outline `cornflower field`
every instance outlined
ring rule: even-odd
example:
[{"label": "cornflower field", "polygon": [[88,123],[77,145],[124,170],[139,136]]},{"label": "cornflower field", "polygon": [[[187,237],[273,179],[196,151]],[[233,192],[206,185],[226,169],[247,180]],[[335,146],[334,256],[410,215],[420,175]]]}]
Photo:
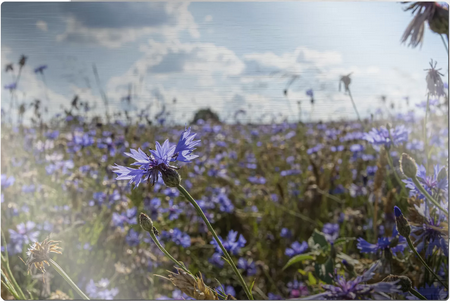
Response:
[{"label": "cornflower field", "polygon": [[[424,62],[419,72],[424,94],[420,102],[412,104],[405,98],[403,111],[383,98],[370,106],[379,108],[372,115],[358,111],[361,105],[351,91],[358,89],[357,74],[347,73],[333,80],[334,88],[351,108],[351,118],[312,120],[314,102],[319,104],[315,86],[301,91],[305,103],[311,103],[309,118],[302,114],[300,100],[295,117],[264,113],[254,120],[244,118],[250,110],[235,109],[229,120],[213,105],[196,110],[185,120],[175,118],[179,110],[175,99],[155,111],[146,108],[138,110],[116,108],[101,84],[98,70],[93,66],[105,111],[99,113],[86,101],[76,96],[62,108],[56,108],[46,82],[47,65],[29,67],[32,54],[16,54],[12,63],[4,62],[1,137],[1,295],[4,300],[325,300],[448,300],[448,83],[446,65],[433,60]],[[448,7],[426,2],[416,15],[427,19],[427,35],[438,34],[448,43]],[[24,76],[28,68],[42,80],[47,100],[29,99],[20,89],[31,78]],[[447,12],[447,35],[440,33],[430,9]],[[412,28],[425,24],[410,23],[403,39],[415,48],[422,38]],[[295,77],[277,93],[287,98],[293,93]],[[130,93],[122,102],[133,103],[134,94]]]}]

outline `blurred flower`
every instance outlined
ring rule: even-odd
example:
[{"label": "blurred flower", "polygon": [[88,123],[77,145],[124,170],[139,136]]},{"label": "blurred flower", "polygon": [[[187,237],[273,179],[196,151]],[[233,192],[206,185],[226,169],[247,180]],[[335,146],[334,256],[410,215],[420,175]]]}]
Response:
[{"label": "blurred flower", "polygon": [[337,275],[334,280],[334,285],[321,285],[325,292],[305,298],[303,300],[317,300],[321,299],[328,300],[355,300],[374,299],[378,300],[387,298],[378,293],[394,294],[400,293],[399,286],[395,286],[397,282],[380,282],[372,284],[366,284],[367,281],[371,280],[374,275],[374,271],[381,265],[381,261],[376,261],[367,271],[360,276],[348,281],[344,276]]},{"label": "blurred flower", "polygon": [[29,221],[26,223],[21,223],[16,226],[17,231],[9,229],[10,238],[10,242],[8,245],[8,253],[14,254],[21,253],[23,245],[29,244],[33,242],[37,242],[37,239],[40,233],[34,229],[36,226],[35,222]]},{"label": "blurred flower", "polygon": [[407,245],[406,240],[403,236],[399,236],[397,229],[393,229],[392,237],[382,237],[378,238],[377,244],[372,244],[368,242],[362,238],[358,238],[357,248],[359,249],[361,253],[368,253],[377,254],[386,250],[390,250],[394,256],[395,255],[400,252],[403,252]]},{"label": "blurred flower", "polygon": [[115,212],[112,214],[112,220],[113,226],[124,227],[124,225],[132,225],[137,224],[137,209],[138,208],[134,207],[130,209],[128,209],[120,214],[119,214]]},{"label": "blurred flower", "polygon": [[339,234],[339,224],[327,223],[325,224],[324,225],[322,231],[325,235],[326,238],[328,242],[332,243],[338,238]]},{"label": "blurred flower", "polygon": [[285,253],[286,256],[292,257],[303,253],[308,249],[308,245],[306,241],[303,241],[301,244],[297,241],[295,241],[291,246],[291,248],[286,248]]},{"label": "blurred flower", "polygon": [[245,273],[246,271],[247,276],[251,276],[256,275],[257,271],[256,265],[255,262],[246,260],[245,258],[241,258],[238,260],[237,267],[244,270]]},{"label": "blurred flower", "polygon": [[43,74],[43,72],[46,68],[47,70],[47,65],[42,65],[38,66],[38,67],[34,69],[34,73],[37,73],[35,74],[39,73]]},{"label": "blurred flower", "polygon": [[[426,71],[428,71],[426,78],[428,93],[432,96],[440,97],[441,96],[445,96],[444,87],[443,80],[442,82],[441,76],[445,76],[443,74],[439,72],[442,69],[436,69],[437,62],[433,62],[433,60],[431,60],[429,64],[430,64],[431,69],[426,69]],[[448,25],[448,20],[447,22],[447,27]],[[448,14],[447,12],[447,16],[448,18]]]},{"label": "blurred flower", "polygon": [[[230,252],[234,255],[238,254],[241,248],[245,246],[246,241],[242,234],[241,234],[237,240],[236,240],[238,232],[236,231],[230,230],[227,237],[226,241],[222,241],[224,240],[219,236],[218,236],[223,245],[226,250]],[[215,248],[218,253],[222,254],[223,252],[218,244],[214,238],[210,243],[214,245]]]},{"label": "blurred flower", "polygon": [[409,131],[403,125],[399,125],[392,129],[391,130],[391,134],[393,142],[391,142],[391,138],[390,138],[388,129],[382,126],[378,129],[373,128],[372,130],[367,133],[363,134],[363,139],[375,145],[383,145],[387,147],[390,147],[392,143],[399,144],[408,141],[408,137]]},{"label": "blurred flower", "polygon": [[113,300],[114,298],[119,292],[118,288],[115,288],[107,289],[110,283],[108,279],[104,278],[105,279],[101,279],[98,283],[96,283],[91,279],[85,288],[87,296],[92,299],[107,300]]},{"label": "blurred flower", "polygon": [[348,92],[349,90],[349,86],[351,82],[351,80],[350,76],[352,73],[349,74],[344,76],[341,76],[339,83],[339,91],[341,91],[341,82],[344,86],[345,92]]},{"label": "blurred flower", "polygon": [[300,282],[295,279],[291,282],[287,282],[287,287],[290,293],[290,298],[300,298],[309,295],[309,291],[307,286],[302,282]]}]

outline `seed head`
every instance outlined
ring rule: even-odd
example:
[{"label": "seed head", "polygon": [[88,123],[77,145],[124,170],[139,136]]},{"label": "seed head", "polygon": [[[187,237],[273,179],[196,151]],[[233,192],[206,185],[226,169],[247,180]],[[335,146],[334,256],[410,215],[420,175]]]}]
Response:
[{"label": "seed head", "polygon": [[402,172],[406,177],[414,179],[416,177],[417,173],[417,165],[414,159],[404,152],[401,157],[400,164],[400,168]]},{"label": "seed head", "polygon": [[33,265],[43,273],[45,273],[45,264],[49,266],[50,264],[47,262],[50,260],[49,253],[62,254],[61,249],[57,244],[61,241],[57,241],[49,240],[47,237],[42,243],[36,242],[30,246],[27,252],[27,259],[25,263],[28,268],[28,273],[29,273]]},{"label": "seed head", "polygon": [[173,273],[169,274],[169,279],[172,283],[184,293],[189,296],[197,300],[218,300],[217,293],[205,284],[200,274],[197,279],[194,276],[180,268],[175,267],[179,274]]},{"label": "seed head", "polygon": [[161,171],[162,177],[163,180],[167,187],[177,187],[181,182],[181,178],[178,172],[174,169],[170,168],[167,168],[163,171]]}]

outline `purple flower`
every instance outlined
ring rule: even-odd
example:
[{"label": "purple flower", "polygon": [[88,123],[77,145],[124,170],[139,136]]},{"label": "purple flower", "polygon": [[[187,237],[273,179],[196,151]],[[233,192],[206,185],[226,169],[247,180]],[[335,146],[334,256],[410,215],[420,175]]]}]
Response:
[{"label": "purple flower", "polygon": [[[440,171],[446,168],[440,168],[439,164],[434,167],[434,174],[430,176],[427,176],[426,170],[423,165],[419,165],[416,177],[427,192],[432,196],[438,191],[442,192],[442,196],[446,199],[448,198],[448,178],[443,178],[442,180],[438,180],[438,176]],[[426,197],[417,188],[411,178],[406,179],[402,181],[406,184],[405,187],[410,189],[409,196],[414,196],[418,195],[419,199],[426,200]]]},{"label": "purple flower", "polygon": [[322,299],[329,300],[347,300],[380,299],[387,299],[383,296],[378,293],[392,293],[390,294],[400,293],[399,286],[396,286],[397,281],[393,282],[380,282],[373,284],[366,284],[366,282],[372,279],[375,270],[381,265],[381,261],[376,261],[365,273],[351,280],[347,281],[344,276],[337,275],[334,280],[334,285],[321,285],[325,292],[305,298],[303,300],[318,300]]},{"label": "purple flower", "polygon": [[137,209],[138,208],[134,207],[132,208],[125,211],[127,212],[123,212],[120,214],[114,212],[112,216],[112,221],[114,226],[118,226],[123,228],[125,224],[130,225],[137,224]]},{"label": "purple flower", "polygon": [[6,174],[2,174],[1,177],[1,185],[2,189],[8,188],[9,187],[13,185],[15,181],[15,178],[12,176],[11,176],[8,178]]},{"label": "purple flower", "polygon": [[126,243],[130,246],[135,246],[139,245],[140,241],[139,233],[136,231],[132,229],[130,229],[126,237],[125,238]]},{"label": "purple flower", "polygon": [[246,271],[247,276],[251,276],[256,275],[257,270],[255,262],[250,262],[244,258],[241,258],[238,260],[237,267],[244,270],[245,273]]},{"label": "purple flower", "polygon": [[224,264],[224,261],[222,257],[222,254],[215,252],[209,260],[210,263],[220,268],[222,268]]},{"label": "purple flower", "polygon": [[46,68],[47,70],[47,65],[41,65],[34,69],[34,73],[37,73],[35,74],[39,73],[43,74],[43,72]]},{"label": "purple flower", "polygon": [[174,158],[172,161],[176,160],[178,161],[190,163],[189,162],[198,157],[198,155],[193,155],[192,153],[195,149],[196,146],[200,144],[200,140],[194,140],[196,134],[194,133],[191,134],[191,127],[183,132],[174,152]]},{"label": "purple flower", "polygon": [[17,87],[17,83],[12,83],[7,85],[6,85],[3,87],[7,90],[10,90],[11,91],[16,89]]},{"label": "purple flower", "polygon": [[290,297],[293,298],[298,298],[303,297],[309,295],[309,291],[306,285],[302,282],[297,281],[295,278],[293,281],[288,283],[287,286],[288,289],[290,293]]},{"label": "purple flower", "polygon": [[177,245],[180,245],[185,248],[190,247],[191,243],[191,241],[190,236],[186,233],[183,232],[177,228],[173,228],[175,229],[172,229],[168,232],[163,230],[162,237],[163,238],[169,239]]},{"label": "purple flower", "polygon": [[271,300],[284,300],[284,298],[282,296],[271,293],[268,293],[268,299]]},{"label": "purple flower", "polygon": [[87,285],[85,289],[87,296],[92,299],[109,300],[113,300],[115,296],[120,292],[117,288],[107,289],[109,285],[109,280],[107,279],[102,279],[97,283],[93,283],[95,282],[91,279]]},{"label": "purple flower", "polygon": [[35,222],[29,221],[26,223],[21,223],[16,226],[16,230],[9,229],[10,238],[10,242],[8,245],[8,249],[9,253],[14,254],[21,253],[24,245],[27,245],[37,241],[39,235],[39,231],[34,230],[36,226]]},{"label": "purple flower", "polygon": [[289,229],[285,228],[282,228],[280,235],[281,237],[286,238],[291,238],[292,234],[292,233]]},{"label": "purple flower", "polygon": [[174,205],[173,202],[173,200],[169,200],[169,206],[167,209],[163,209],[162,212],[162,213],[169,212],[169,216],[168,219],[170,220],[174,220],[178,219],[179,215],[182,213],[182,209],[180,209],[178,205]]},{"label": "purple flower", "polygon": [[[225,249],[233,254],[233,255],[237,255],[242,247],[244,247],[246,243],[246,241],[242,234],[239,236],[238,240],[236,240],[238,232],[236,231],[230,230],[227,237],[226,241],[222,241],[224,240],[219,236],[218,236],[223,245]],[[220,247],[214,238],[210,243],[213,244],[217,252],[221,254],[223,253]]]},{"label": "purple flower", "polygon": [[297,241],[291,245],[291,248],[286,248],[285,253],[286,256],[292,257],[296,255],[302,254],[304,252],[308,249],[308,245],[306,241],[303,241],[301,244]]},{"label": "purple flower", "polygon": [[[386,147],[390,147],[392,143],[390,138],[388,129],[382,126],[378,129],[373,128],[372,130],[364,134],[362,139],[366,140],[374,145],[385,145]],[[408,137],[409,131],[402,124],[390,130],[392,138],[394,144],[399,144],[408,141]]]},{"label": "purple flower", "polygon": [[322,231],[324,233],[327,240],[327,241],[332,243],[338,238],[339,234],[339,225],[337,224],[327,223],[325,224],[324,225]]},{"label": "purple flower", "polygon": [[312,89],[308,89],[306,92],[306,95],[312,98],[314,97],[314,94]]},{"label": "purple flower", "polygon": [[[363,253],[369,253],[376,254],[380,252],[384,252],[386,250],[390,250],[394,256],[401,251],[402,253],[407,245],[406,240],[403,236],[399,236],[396,228],[392,232],[392,237],[382,237],[378,238],[377,244],[372,244],[368,242],[363,238],[359,238],[358,241],[357,248]],[[394,211],[397,217],[397,211],[397,207]]]}]

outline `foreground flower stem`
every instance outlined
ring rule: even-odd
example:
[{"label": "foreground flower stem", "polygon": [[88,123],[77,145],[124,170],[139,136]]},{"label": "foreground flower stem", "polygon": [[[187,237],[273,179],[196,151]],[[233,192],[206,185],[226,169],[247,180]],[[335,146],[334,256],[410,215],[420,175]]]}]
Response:
[{"label": "foreground flower stem", "polygon": [[428,146],[427,129],[427,123],[429,111],[429,94],[427,94],[427,99],[426,110],[425,114],[423,130],[424,134],[424,146],[425,156],[427,160],[427,165],[428,163]]},{"label": "foreground flower stem", "polygon": [[446,214],[448,218],[448,210],[444,209],[430,194],[426,191],[417,179],[416,177],[412,178],[412,179],[414,183],[421,193],[425,195],[426,198],[438,208]]},{"label": "foreground flower stem", "polygon": [[238,270],[231,257],[227,251],[218,237],[214,229],[200,207],[197,203],[183,186],[179,185],[177,187],[180,192],[185,196],[194,207],[199,215],[201,216],[207,227],[220,247],[233,270],[237,276],[249,300],[253,300],[253,297],[247,285],[246,284],[244,279]]},{"label": "foreground flower stem", "polygon": [[439,278],[439,276],[432,271],[420,255],[416,250],[413,245],[412,241],[411,241],[410,237],[406,237],[407,242],[410,248],[415,254],[420,261],[425,267],[448,291],[448,285]]},{"label": "foreground flower stem", "polygon": [[448,52],[448,47],[446,43],[443,35],[441,34],[440,33],[441,39],[444,45],[447,52],[448,55],[449,50]]},{"label": "foreground flower stem", "polygon": [[51,264],[54,268],[64,279],[84,300],[90,300],[78,287],[71,279],[63,270],[54,260],[50,259],[49,260]]},{"label": "foreground flower stem", "polygon": [[414,289],[412,288],[408,291],[412,294],[421,300],[427,300],[424,296]]},{"label": "foreground flower stem", "polygon": [[178,266],[185,271],[191,274],[192,274],[181,262],[177,261],[174,257],[170,255],[170,253],[166,251],[157,238],[153,231],[149,231],[149,233],[154,242],[160,250],[162,252],[172,261]]}]

